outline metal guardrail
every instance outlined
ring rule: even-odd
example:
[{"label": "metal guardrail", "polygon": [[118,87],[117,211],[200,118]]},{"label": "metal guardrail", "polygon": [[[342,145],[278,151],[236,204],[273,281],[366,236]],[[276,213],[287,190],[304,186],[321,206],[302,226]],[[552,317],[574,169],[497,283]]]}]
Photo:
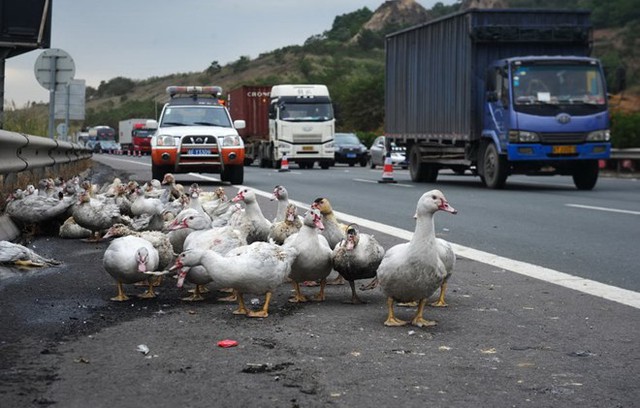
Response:
[{"label": "metal guardrail", "polygon": [[628,148],[626,149],[612,149],[611,154],[611,159],[622,160],[640,160],[640,148]]},{"label": "metal guardrail", "polygon": [[0,130],[0,174],[4,175],[53,166],[60,164],[67,164],[92,157],[92,152],[88,149],[78,144],[64,141],[53,140],[45,137],[35,136]]}]

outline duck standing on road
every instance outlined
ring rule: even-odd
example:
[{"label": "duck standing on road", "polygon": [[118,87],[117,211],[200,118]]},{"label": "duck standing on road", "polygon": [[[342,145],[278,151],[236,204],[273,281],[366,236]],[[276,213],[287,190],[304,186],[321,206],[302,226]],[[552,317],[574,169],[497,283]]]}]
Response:
[{"label": "duck standing on road", "polygon": [[150,242],[145,239],[134,236],[124,236],[113,240],[105,251],[103,259],[103,268],[117,281],[117,296],[110,299],[116,301],[125,301],[129,299],[123,289],[123,284],[130,284],[147,280],[148,282],[148,290],[138,297],[145,298],[153,298],[155,295],[151,276],[145,272],[156,271],[159,263],[159,256],[157,251]]},{"label": "duck standing on road", "polygon": [[[282,283],[291,270],[291,265],[297,253],[296,248],[285,248],[272,243],[258,241],[232,250],[224,256],[212,250],[191,249],[180,254],[173,269],[178,269],[178,280],[184,279],[190,268],[196,266],[203,266],[211,276],[211,280],[225,287],[233,288],[237,295],[238,307],[233,313],[246,315],[248,317],[267,317],[273,291]],[[247,309],[243,296],[248,293],[265,296],[264,304],[261,310],[255,311]]]},{"label": "duck standing on road", "polygon": [[346,236],[333,250],[333,268],[337,271],[349,282],[352,293],[350,303],[355,304],[365,303],[357,296],[355,288],[355,280],[374,278],[385,253],[384,249],[372,235],[359,232],[357,225],[351,224],[347,227]]},{"label": "duck standing on road", "polygon": [[450,206],[443,193],[438,190],[433,190],[423,194],[418,201],[416,212],[416,227],[412,239],[407,243],[396,245],[387,251],[377,271],[377,276],[381,289],[387,297],[388,315],[384,325],[389,326],[401,326],[409,323],[395,317],[393,308],[394,302],[404,302],[419,301],[418,308],[410,324],[420,327],[437,325],[435,321],[424,319],[423,312],[427,299],[440,287],[446,282],[447,276],[451,273],[440,257],[437,239],[435,235],[433,215],[438,211],[445,211],[455,215],[457,211]]},{"label": "duck standing on road", "polygon": [[325,296],[324,291],[327,277],[330,273],[332,269],[332,251],[325,237],[318,233],[318,229],[322,230],[324,227],[322,223],[320,211],[316,208],[311,208],[305,214],[303,218],[303,224],[299,232],[286,239],[283,246],[292,246],[297,249],[298,255],[293,263],[289,277],[291,278],[295,292],[295,296],[288,301],[293,303],[306,302],[309,300],[301,293],[300,287],[300,283],[308,281],[320,281],[320,292],[313,298],[318,301],[325,301]]}]

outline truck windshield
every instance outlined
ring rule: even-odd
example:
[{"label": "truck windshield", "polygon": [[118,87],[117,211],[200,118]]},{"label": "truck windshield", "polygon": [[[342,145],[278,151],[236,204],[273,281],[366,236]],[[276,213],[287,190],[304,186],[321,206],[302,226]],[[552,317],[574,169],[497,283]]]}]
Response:
[{"label": "truck windshield", "polygon": [[178,107],[167,107],[162,117],[160,127],[177,126],[208,126],[231,127],[231,122],[223,107],[215,106],[182,106]]},{"label": "truck windshield", "polygon": [[133,135],[134,137],[145,138],[149,138],[153,136],[155,132],[155,130],[143,129],[136,129],[133,131]]},{"label": "truck windshield", "polygon": [[280,105],[280,119],[287,121],[314,121],[319,122],[333,120],[333,111],[331,103],[298,103],[286,102]]},{"label": "truck windshield", "polygon": [[514,103],[518,105],[575,105],[606,105],[606,99],[602,77],[597,66],[589,64],[529,64],[523,63],[519,65],[514,65],[512,71]]}]

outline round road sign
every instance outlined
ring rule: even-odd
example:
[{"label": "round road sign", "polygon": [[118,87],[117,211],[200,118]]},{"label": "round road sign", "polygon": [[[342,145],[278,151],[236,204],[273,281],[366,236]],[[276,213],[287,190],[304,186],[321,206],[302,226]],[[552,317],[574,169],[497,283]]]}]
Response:
[{"label": "round road sign", "polygon": [[[36,78],[40,85],[49,90],[55,87],[63,86],[70,82],[73,78],[75,74],[75,63],[69,54],[63,50],[52,48],[44,51],[39,55],[35,63],[34,69]],[[51,85],[51,70],[55,69],[55,84]]]}]

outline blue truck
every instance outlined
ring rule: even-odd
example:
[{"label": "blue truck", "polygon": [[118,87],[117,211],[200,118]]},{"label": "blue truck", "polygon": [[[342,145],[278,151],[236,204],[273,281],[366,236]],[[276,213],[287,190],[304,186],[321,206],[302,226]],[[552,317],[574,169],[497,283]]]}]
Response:
[{"label": "blue truck", "polygon": [[592,190],[597,183],[600,159],[609,159],[611,149],[606,82],[601,62],[589,57],[592,46],[592,29],[589,12],[580,10],[484,9],[469,9],[386,36],[385,111],[385,133],[388,140],[407,147],[410,173],[412,181],[435,182],[440,169],[451,169],[460,175],[469,170],[480,178],[487,187],[495,189],[503,188],[509,175],[571,175],[578,190]]}]

